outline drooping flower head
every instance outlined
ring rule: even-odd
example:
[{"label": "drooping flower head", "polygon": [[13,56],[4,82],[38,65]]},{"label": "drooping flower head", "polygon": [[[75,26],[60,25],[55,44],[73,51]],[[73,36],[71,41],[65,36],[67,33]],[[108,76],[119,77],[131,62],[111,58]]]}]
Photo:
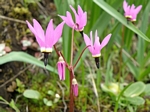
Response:
[{"label": "drooping flower head", "polygon": [[60,55],[59,60],[57,63],[58,72],[60,80],[65,80],[65,69],[66,65],[64,60],[62,56],[61,57]]},{"label": "drooping flower head", "polygon": [[129,4],[125,1],[127,0],[124,0],[123,5],[124,13],[125,11],[124,15],[127,19],[133,22],[136,21],[137,14],[138,14],[142,7],[142,5],[140,5],[136,8],[134,4],[131,5],[133,6],[127,5]]},{"label": "drooping flower head", "polygon": [[52,53],[52,48],[54,44],[58,41],[62,34],[63,27],[65,22],[60,23],[55,29],[54,31],[53,24],[53,19],[51,19],[47,27],[46,32],[44,32],[43,28],[41,26],[38,22],[37,20],[33,19],[33,27],[27,20],[26,22],[28,26],[31,31],[35,36],[38,43],[40,47],[41,52],[45,53],[44,54],[44,62],[46,66],[47,64],[48,59],[48,55],[51,51]]},{"label": "drooping flower head", "polygon": [[87,20],[87,12],[83,12],[82,8],[78,5],[78,9],[77,13],[76,11],[70,4],[70,7],[73,12],[75,16],[75,22],[74,22],[70,13],[70,12],[67,11],[66,14],[66,16],[61,16],[59,15],[65,22],[68,26],[76,30],[77,31],[83,31],[85,24],[86,26]]},{"label": "drooping flower head", "polygon": [[84,35],[84,39],[86,46],[90,46],[88,48],[92,55],[93,58],[94,56],[96,63],[97,67],[99,68],[99,58],[101,55],[101,49],[105,46],[106,46],[109,40],[110,40],[111,34],[107,35],[104,39],[100,45],[98,34],[97,36],[97,29],[95,32],[95,40],[93,43],[92,30],[90,33],[90,39],[86,34],[82,34]]}]

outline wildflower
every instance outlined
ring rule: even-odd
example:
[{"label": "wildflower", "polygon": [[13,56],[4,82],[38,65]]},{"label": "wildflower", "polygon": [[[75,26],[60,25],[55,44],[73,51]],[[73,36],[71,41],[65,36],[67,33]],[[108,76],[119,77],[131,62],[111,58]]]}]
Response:
[{"label": "wildflower", "polygon": [[142,5],[141,5],[136,8],[134,4],[131,5],[133,6],[127,5],[129,4],[125,1],[127,0],[124,0],[123,4],[123,8],[125,12],[124,15],[127,19],[128,20],[132,21],[132,22],[136,21],[137,14],[138,14],[142,7]]},{"label": "wildflower", "polygon": [[40,47],[41,52],[44,53],[44,62],[45,66],[47,65],[48,61],[48,54],[52,52],[52,48],[54,44],[58,41],[62,34],[63,26],[65,22],[60,23],[55,29],[54,31],[53,26],[53,19],[51,19],[47,27],[46,31],[45,33],[41,26],[38,22],[37,20],[33,19],[33,27],[27,20],[26,22],[29,28],[35,36],[38,43]]},{"label": "wildflower", "polygon": [[101,56],[101,52],[100,54],[102,48],[107,45],[108,41],[110,40],[111,34],[107,35],[104,39],[100,45],[98,34],[97,36],[97,31],[96,29],[95,36],[95,41],[93,44],[92,31],[90,33],[90,39],[86,34],[82,34],[84,35],[84,39],[86,46],[90,46],[88,48],[91,53],[92,53],[92,57],[96,58],[95,59],[96,65],[98,69],[99,67],[99,57]]},{"label": "wildflower", "polygon": [[87,12],[83,12],[82,8],[78,5],[78,12],[76,12],[76,11],[70,4],[70,7],[73,12],[75,16],[75,22],[74,22],[70,13],[70,12],[67,11],[66,14],[66,16],[61,16],[59,15],[65,22],[68,26],[76,30],[77,31],[78,31],[82,32],[84,28],[85,24],[86,26],[87,20]]},{"label": "wildflower", "polygon": [[74,95],[74,96],[78,96],[78,84],[76,79],[74,77],[72,80],[72,88]]},{"label": "wildflower", "polygon": [[58,72],[60,80],[65,80],[65,65],[66,67],[65,62],[62,56],[60,56],[59,59],[58,64],[57,62]]}]

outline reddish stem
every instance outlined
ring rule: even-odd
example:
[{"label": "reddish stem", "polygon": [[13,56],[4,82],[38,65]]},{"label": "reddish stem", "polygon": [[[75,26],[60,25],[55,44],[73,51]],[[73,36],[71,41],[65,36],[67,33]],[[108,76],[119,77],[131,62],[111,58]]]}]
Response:
[{"label": "reddish stem", "polygon": [[82,55],[87,48],[91,46],[89,45],[85,47],[82,51],[78,59],[73,67],[74,68],[75,68],[79,61]]},{"label": "reddish stem", "polygon": [[60,54],[59,56],[59,51],[57,49],[55,45],[54,44],[54,48],[59,58]]},{"label": "reddish stem", "polygon": [[70,68],[63,55],[60,51],[58,52],[61,57],[62,55],[64,62],[65,60],[66,67],[69,69]]},{"label": "reddish stem", "polygon": [[74,112],[74,100],[72,86],[72,80],[74,76],[73,74],[73,70],[71,68],[70,73],[70,99],[69,106],[70,104],[69,112]]}]

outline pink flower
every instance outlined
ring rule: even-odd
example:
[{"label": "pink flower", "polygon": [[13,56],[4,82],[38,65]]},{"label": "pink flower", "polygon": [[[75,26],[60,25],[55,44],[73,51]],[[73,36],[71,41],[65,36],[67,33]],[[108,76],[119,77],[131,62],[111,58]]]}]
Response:
[{"label": "pink flower", "polygon": [[54,31],[53,24],[53,19],[51,19],[47,27],[46,31],[45,33],[41,26],[38,22],[37,20],[33,19],[33,27],[27,20],[26,22],[29,28],[35,36],[38,43],[40,47],[42,53],[43,52],[48,52],[46,53],[52,52],[52,48],[54,44],[58,41],[62,34],[63,27],[65,22],[60,23],[55,29]]},{"label": "pink flower", "polygon": [[97,36],[97,31],[96,29],[95,36],[95,41],[93,44],[92,30],[90,33],[90,39],[86,34],[82,34],[84,35],[84,39],[86,46],[90,46],[88,48],[90,52],[91,52],[93,57],[100,57],[101,55],[100,51],[101,51],[102,48],[107,45],[108,41],[110,40],[111,34],[107,35],[104,39],[100,45],[98,34]]},{"label": "pink flower", "polygon": [[78,6],[78,12],[76,12],[76,11],[70,4],[70,7],[73,12],[75,16],[75,22],[74,22],[70,13],[70,12],[67,11],[66,14],[66,16],[61,16],[59,15],[66,23],[69,27],[73,28],[77,31],[83,31],[85,24],[86,26],[87,20],[87,12],[83,12],[83,11],[79,5]]},{"label": "pink flower", "polygon": [[58,72],[60,80],[65,80],[65,66],[66,68],[65,62],[62,57],[61,55],[59,58],[59,60],[57,64]]},{"label": "pink flower", "polygon": [[78,84],[76,79],[74,77],[72,80],[72,88],[74,95],[74,96],[78,96]]},{"label": "pink flower", "polygon": [[136,21],[137,14],[138,14],[142,7],[142,5],[141,5],[136,8],[134,4],[131,5],[133,6],[127,5],[129,4],[125,1],[127,0],[124,0],[123,4],[123,8],[125,12],[124,15],[128,20],[132,21]]}]

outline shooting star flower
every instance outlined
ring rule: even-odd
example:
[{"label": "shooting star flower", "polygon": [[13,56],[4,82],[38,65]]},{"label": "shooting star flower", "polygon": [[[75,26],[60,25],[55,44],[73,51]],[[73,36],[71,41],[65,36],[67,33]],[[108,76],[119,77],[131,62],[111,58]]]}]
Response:
[{"label": "shooting star flower", "polygon": [[57,40],[58,41],[62,34],[63,27],[65,22],[60,23],[55,29],[54,31],[53,24],[53,19],[51,19],[47,27],[46,32],[44,32],[43,28],[41,26],[38,22],[37,20],[33,19],[33,27],[27,20],[26,22],[28,26],[31,31],[35,36],[38,43],[40,47],[41,52],[44,53],[44,62],[45,66],[47,65],[48,61],[48,54],[52,52],[52,48],[55,43],[56,45]]},{"label": "shooting star flower", "polygon": [[109,40],[110,40],[111,34],[107,35],[104,39],[100,45],[98,34],[97,36],[97,29],[95,32],[95,40],[93,44],[92,30],[90,33],[90,39],[86,34],[82,34],[84,35],[84,39],[86,46],[90,46],[88,48],[92,55],[92,57],[96,58],[95,59],[96,65],[98,69],[99,67],[99,58],[101,55],[101,49],[106,46]]},{"label": "shooting star flower", "polygon": [[136,21],[137,14],[138,14],[142,7],[142,5],[140,5],[136,8],[134,4],[131,5],[133,6],[127,5],[129,4],[125,1],[127,0],[124,0],[123,4],[123,8],[125,12],[124,15],[127,19],[128,20],[134,22]]},{"label": "shooting star flower", "polygon": [[63,16],[59,15],[65,22],[68,26],[76,30],[77,31],[83,32],[84,26],[86,25],[87,21],[87,12],[83,12],[82,8],[78,5],[78,12],[76,12],[76,11],[70,4],[70,7],[73,12],[75,16],[75,22],[74,22],[70,13],[70,12],[67,11],[66,14],[66,16]]}]

